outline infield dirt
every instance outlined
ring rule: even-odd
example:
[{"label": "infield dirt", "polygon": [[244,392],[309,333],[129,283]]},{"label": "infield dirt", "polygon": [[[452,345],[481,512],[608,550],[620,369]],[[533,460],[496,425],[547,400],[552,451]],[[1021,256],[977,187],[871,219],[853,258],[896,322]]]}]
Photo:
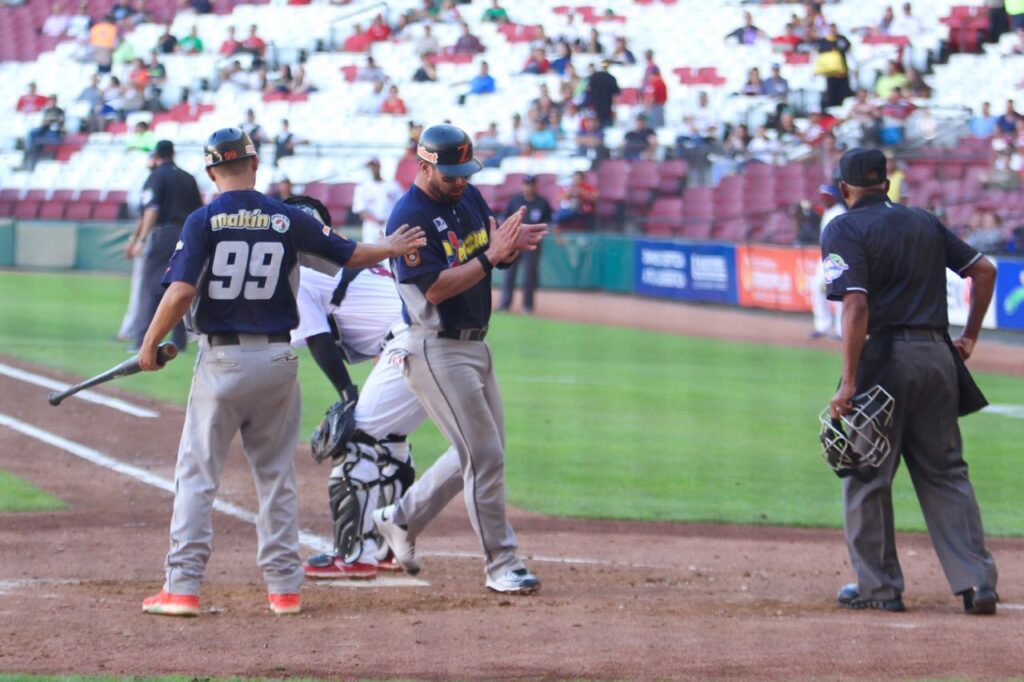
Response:
[{"label": "infield dirt", "polygon": [[[145,616],[140,601],[160,589],[172,495],[4,427],[0,428],[0,466],[67,500],[69,510],[0,515],[0,670],[52,674],[304,676],[320,678],[894,679],[892,678],[960,677],[993,680],[1024,674],[1024,540],[997,539],[989,541],[1000,567],[1001,612],[991,619],[962,615],[959,599],[950,595],[926,535],[900,535],[900,557],[907,578],[907,613],[853,612],[834,607],[833,594],[851,575],[840,530],[550,519],[521,511],[511,512],[522,553],[544,582],[541,594],[520,599],[488,593],[483,587],[482,561],[460,499],[456,499],[417,544],[424,557],[421,587],[361,587],[306,582],[303,614],[276,618],[266,609],[265,591],[255,566],[255,529],[244,521],[215,513],[215,547],[196,620]],[[0,412],[171,480],[184,409],[119,392],[115,384],[102,390],[160,411],[160,419],[141,419],[72,398],[57,411],[46,404],[46,389],[0,377]],[[665,319],[658,306],[669,305],[692,329],[675,330],[733,339],[757,327],[753,340],[803,345],[807,325],[796,319],[759,316],[755,326],[744,313],[649,302],[648,319]],[[303,526],[326,538],[330,532],[323,491],[326,469],[314,465],[302,445],[297,461]],[[604,301],[597,319],[582,320],[593,301],[545,292],[539,301],[539,313],[566,319],[633,325],[610,314],[619,304],[613,296]],[[220,497],[253,510],[256,496],[238,444],[229,456]],[[1020,347],[980,344],[975,367],[1021,374]],[[982,359],[1006,355],[1002,370]],[[629,299],[629,315],[637,315],[636,299]],[[29,369],[67,380],[38,366]]]}]

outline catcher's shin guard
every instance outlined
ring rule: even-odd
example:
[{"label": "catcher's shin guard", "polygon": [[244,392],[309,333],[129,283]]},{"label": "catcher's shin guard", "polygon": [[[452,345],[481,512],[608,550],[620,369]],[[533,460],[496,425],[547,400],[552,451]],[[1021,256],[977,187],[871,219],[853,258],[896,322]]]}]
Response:
[{"label": "catcher's shin guard", "polygon": [[373,528],[370,513],[377,507],[378,485],[376,454],[371,448],[350,442],[344,458],[332,470],[328,485],[329,501],[333,523],[335,554],[350,563],[360,559],[364,539]]},{"label": "catcher's shin guard", "polygon": [[377,461],[380,473],[380,499],[378,507],[394,504],[415,481],[415,471],[414,464],[411,454],[411,446],[407,441],[405,436],[389,436],[379,442]]}]

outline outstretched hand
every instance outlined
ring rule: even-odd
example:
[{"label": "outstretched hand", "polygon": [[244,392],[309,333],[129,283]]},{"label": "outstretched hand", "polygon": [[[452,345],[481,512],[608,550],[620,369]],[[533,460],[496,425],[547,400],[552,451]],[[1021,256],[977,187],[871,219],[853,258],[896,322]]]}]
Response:
[{"label": "outstretched hand", "polygon": [[490,246],[488,250],[488,259],[493,263],[500,263],[515,255],[518,251],[517,244],[521,240],[522,228],[522,221],[525,214],[525,208],[520,208],[506,219],[501,225],[497,226],[496,221],[493,216],[489,218],[490,224]]},{"label": "outstretched hand", "polygon": [[426,245],[426,240],[423,230],[417,226],[410,226],[406,224],[400,227],[384,239],[383,243],[389,250],[389,256],[395,258],[404,256],[413,253],[420,248]]},{"label": "outstretched hand", "polygon": [[547,224],[522,224],[520,231],[520,235],[515,246],[517,251],[529,251],[536,250],[548,231]]}]

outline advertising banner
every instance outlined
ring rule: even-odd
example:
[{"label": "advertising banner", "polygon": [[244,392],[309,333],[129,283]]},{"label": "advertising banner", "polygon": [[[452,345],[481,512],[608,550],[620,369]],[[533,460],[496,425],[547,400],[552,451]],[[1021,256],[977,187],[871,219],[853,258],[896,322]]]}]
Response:
[{"label": "advertising banner", "polygon": [[736,248],[736,259],[738,290],[738,301],[741,306],[790,311],[811,311],[810,290],[821,252],[816,247],[793,248],[752,245],[741,245]]},{"label": "advertising banner", "polygon": [[994,308],[998,328],[1024,329],[1024,261],[1000,259],[998,263],[998,271],[994,298],[990,311]]},{"label": "advertising banner", "polygon": [[703,301],[736,304],[737,300],[734,246],[723,244],[693,244],[648,240],[638,240],[635,249],[635,290],[637,294],[695,301]]}]

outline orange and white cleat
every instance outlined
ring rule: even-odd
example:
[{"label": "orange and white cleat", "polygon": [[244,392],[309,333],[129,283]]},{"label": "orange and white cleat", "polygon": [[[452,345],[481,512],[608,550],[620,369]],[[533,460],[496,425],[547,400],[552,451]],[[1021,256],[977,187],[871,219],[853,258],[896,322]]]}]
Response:
[{"label": "orange and white cleat", "polygon": [[269,608],[275,615],[290,615],[299,613],[301,610],[301,595],[297,593],[278,594],[268,593]]},{"label": "orange and white cleat", "polygon": [[171,594],[162,589],[157,595],[147,598],[143,602],[143,611],[150,614],[189,617],[196,617],[199,613],[199,599],[197,595]]}]

